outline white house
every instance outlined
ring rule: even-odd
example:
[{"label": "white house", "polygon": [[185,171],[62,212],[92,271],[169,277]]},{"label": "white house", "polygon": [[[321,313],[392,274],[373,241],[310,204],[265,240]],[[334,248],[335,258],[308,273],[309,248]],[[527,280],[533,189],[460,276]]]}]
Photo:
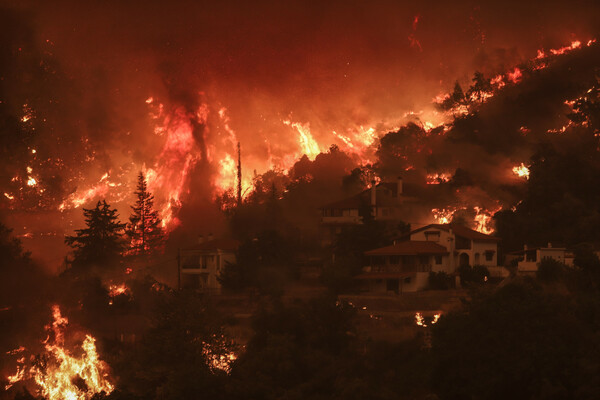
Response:
[{"label": "white house", "polygon": [[[422,290],[428,285],[429,272],[444,272],[451,275],[455,274],[459,265],[482,265],[487,267],[491,272],[497,268],[497,247],[500,239],[493,236],[484,234],[457,224],[431,224],[412,231],[407,235],[395,241],[393,245],[369,251],[364,254],[370,257],[370,262],[356,278],[363,281],[365,289],[376,292],[385,292],[392,291],[397,293]],[[503,274],[502,270],[498,268],[497,274]]]},{"label": "white house", "polygon": [[534,274],[538,271],[539,263],[544,259],[553,259],[561,263],[571,266],[573,265],[573,256],[571,252],[568,252],[566,248],[560,247],[553,247],[551,243],[548,243],[547,247],[529,247],[525,245],[523,250],[511,253],[511,258],[515,258],[518,260],[517,267],[517,272],[520,274]]},{"label": "white house", "polygon": [[221,286],[217,278],[227,263],[236,263],[236,252],[240,244],[237,240],[227,239],[210,239],[206,242],[200,237],[197,246],[179,249],[178,263],[179,269],[179,287],[183,287],[196,289],[205,292],[216,293],[220,292]]}]

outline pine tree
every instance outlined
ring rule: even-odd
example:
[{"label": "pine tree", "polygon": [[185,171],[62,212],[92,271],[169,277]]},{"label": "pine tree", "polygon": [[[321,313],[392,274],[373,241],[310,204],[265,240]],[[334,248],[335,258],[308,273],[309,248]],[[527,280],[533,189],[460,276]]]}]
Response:
[{"label": "pine tree", "polygon": [[113,264],[118,261],[123,250],[124,244],[122,238],[122,234],[125,224],[118,222],[117,209],[111,209],[104,199],[103,201],[98,201],[95,208],[91,209],[83,209],[87,228],[76,230],[76,236],[65,236],[65,243],[74,249],[73,254],[72,267],[90,267],[94,265],[107,266]]},{"label": "pine tree", "polygon": [[131,240],[130,249],[130,254],[135,255],[147,255],[155,252],[161,248],[164,241],[164,232],[161,226],[161,220],[156,210],[154,210],[154,196],[148,191],[147,184],[144,174],[141,171],[138,177],[138,186],[135,192],[137,199],[135,205],[131,207],[133,212],[129,219],[130,223],[128,225],[126,233]]}]

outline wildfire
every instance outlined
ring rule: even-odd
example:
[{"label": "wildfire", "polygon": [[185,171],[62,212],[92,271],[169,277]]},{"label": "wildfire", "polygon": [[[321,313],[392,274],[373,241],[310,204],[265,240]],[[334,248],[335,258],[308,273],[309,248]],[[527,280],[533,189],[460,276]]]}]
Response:
[{"label": "wildfire", "polygon": [[437,184],[444,183],[449,181],[451,177],[451,174],[445,173],[437,173],[433,174],[428,174],[427,177],[427,184]]},{"label": "wildfire", "polygon": [[204,343],[203,353],[208,360],[209,364],[213,370],[220,370],[229,373],[231,368],[231,364],[237,359],[237,355],[231,351],[221,354],[212,351],[208,344]]},{"label": "wildfire", "polygon": [[495,213],[501,210],[501,207],[497,207],[496,209],[492,210],[486,210],[480,207],[474,207],[476,214],[474,219],[476,224],[475,228],[478,232],[490,235],[494,232],[494,228],[492,226],[492,218]]},{"label": "wildfire", "polygon": [[529,179],[529,168],[522,163],[519,165],[515,166],[512,168],[512,172],[516,175],[521,178]]},{"label": "wildfire", "polygon": [[520,68],[514,68],[514,70],[508,73],[507,74],[507,79],[511,82],[516,84],[516,83],[520,82],[523,76],[523,74]]},{"label": "wildfire", "polygon": [[110,284],[108,290],[109,288],[109,296],[111,297],[115,297],[120,295],[129,293],[129,289],[125,283],[120,283],[122,284]]},{"label": "wildfire", "polygon": [[[424,316],[419,312],[418,311],[415,315],[415,323],[419,326],[424,327],[428,327],[428,325],[425,320]],[[433,316],[431,320],[430,325],[432,325],[436,324],[441,316],[441,313],[438,313]]]},{"label": "wildfire", "polygon": [[[74,355],[64,347],[64,331],[68,323],[68,319],[62,316],[58,305],[53,305],[53,312],[54,321],[45,328],[51,333],[44,342],[46,353],[42,357],[32,358],[37,360],[28,368],[24,365],[25,361],[24,357],[19,360],[19,365],[16,373],[8,377],[9,384],[6,389],[10,388],[16,382],[31,379],[38,385],[41,395],[48,400],[89,400],[101,393],[109,394],[114,390],[114,386],[108,381],[107,365],[99,359],[96,349],[95,340],[90,334],[86,336],[81,346],[82,352],[78,357]],[[53,335],[53,341],[49,340]]]},{"label": "wildfire", "polygon": [[[454,215],[459,209],[455,207],[450,207],[446,208],[440,209],[435,208],[431,210],[433,217],[437,223],[442,224],[447,224],[451,222]],[[460,208],[463,209],[465,208]]]},{"label": "wildfire", "polygon": [[301,150],[310,160],[314,160],[317,155],[321,152],[318,144],[313,137],[310,130],[310,123],[303,124],[287,120],[282,122],[283,123],[296,129],[299,134],[299,138],[298,140]]}]

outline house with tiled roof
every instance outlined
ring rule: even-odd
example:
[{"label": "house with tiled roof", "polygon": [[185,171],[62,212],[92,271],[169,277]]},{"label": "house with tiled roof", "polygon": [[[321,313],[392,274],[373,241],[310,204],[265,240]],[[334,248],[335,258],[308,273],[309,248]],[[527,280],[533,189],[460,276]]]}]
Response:
[{"label": "house with tiled roof", "polygon": [[236,253],[240,245],[239,241],[231,239],[213,239],[210,234],[206,241],[201,235],[198,239],[198,243],[194,246],[179,249],[178,260],[179,282],[179,287],[195,289],[207,293],[220,293],[221,286],[217,278],[227,263],[236,263]]},{"label": "house with tiled roof", "polygon": [[422,290],[427,287],[430,272],[444,272],[450,275],[455,275],[458,267],[462,265],[482,265],[492,269],[497,267],[497,255],[499,239],[493,236],[481,233],[458,224],[430,224],[423,227],[416,229],[394,241],[392,245],[368,251],[364,254],[369,257],[369,263],[356,278],[363,282],[363,288],[368,291],[377,292],[393,292],[398,293]]}]

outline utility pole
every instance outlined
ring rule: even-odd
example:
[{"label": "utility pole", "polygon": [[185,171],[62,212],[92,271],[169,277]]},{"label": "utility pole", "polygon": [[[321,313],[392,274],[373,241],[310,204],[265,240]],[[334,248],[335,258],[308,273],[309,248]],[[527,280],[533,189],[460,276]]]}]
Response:
[{"label": "utility pole", "polygon": [[238,142],[237,145],[238,154],[237,175],[237,206],[240,207],[242,203],[242,176],[241,155],[241,149],[240,142]]}]

